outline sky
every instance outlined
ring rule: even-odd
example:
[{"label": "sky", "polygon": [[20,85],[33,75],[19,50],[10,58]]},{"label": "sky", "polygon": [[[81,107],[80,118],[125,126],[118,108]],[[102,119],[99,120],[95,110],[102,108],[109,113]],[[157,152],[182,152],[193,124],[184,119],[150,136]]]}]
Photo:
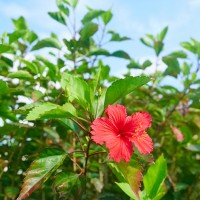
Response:
[{"label": "sky", "polygon": [[[113,13],[113,18],[108,28],[116,31],[121,34],[119,35],[131,37],[133,40],[124,42],[119,45],[119,43],[114,43],[108,48],[118,50],[119,48],[128,52],[130,56],[131,56],[137,60],[143,60],[147,58],[154,60],[155,57],[152,50],[144,46],[138,39],[142,37],[147,33],[154,34],[154,35],[161,31],[166,26],[170,26],[166,37],[164,51],[162,55],[166,55],[173,51],[182,49],[179,44],[184,41],[189,41],[191,37],[200,40],[200,23],[199,18],[200,4],[200,0],[119,0],[79,0],[77,10],[78,20],[86,13],[86,6],[98,9],[104,9],[106,10],[111,8]],[[31,30],[33,30],[42,38],[48,37],[52,31],[62,38],[67,35],[65,27],[51,19],[46,12],[53,11],[57,11],[55,0],[0,0],[0,35],[3,31],[12,32],[13,30],[13,26],[10,18],[17,18],[21,15],[25,17]],[[109,61],[111,66],[111,73],[114,75],[123,74],[126,70],[125,66],[127,61],[118,59],[114,61]]]}]

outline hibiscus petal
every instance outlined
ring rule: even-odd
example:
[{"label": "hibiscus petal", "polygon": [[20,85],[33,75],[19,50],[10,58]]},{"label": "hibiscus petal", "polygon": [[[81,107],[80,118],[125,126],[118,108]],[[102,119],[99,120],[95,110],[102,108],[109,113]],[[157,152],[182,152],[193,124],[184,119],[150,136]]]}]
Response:
[{"label": "hibiscus petal", "polygon": [[110,151],[109,155],[110,159],[112,159],[116,161],[116,162],[120,162],[121,159],[125,161],[126,162],[130,161],[131,156],[133,152],[133,147],[131,142],[125,138],[121,137],[115,137],[111,140],[106,142],[106,146],[109,150]]},{"label": "hibiscus petal", "polygon": [[133,142],[135,146],[139,151],[142,154],[146,154],[150,153],[153,149],[153,144],[152,140],[149,136],[149,135],[144,132],[142,134],[138,134],[136,137],[136,135],[132,137],[131,141]]},{"label": "hibiscus petal", "polygon": [[151,122],[152,120],[150,114],[147,112],[136,112],[136,113],[132,115],[132,119],[134,124],[134,127],[136,132],[142,132],[146,130],[147,128],[151,126]]},{"label": "hibiscus petal", "polygon": [[125,121],[124,125],[121,131],[122,134],[125,135],[132,137],[132,136],[135,131],[135,125],[133,121],[131,116],[127,116],[125,120]]},{"label": "hibiscus petal", "polygon": [[109,119],[113,124],[115,126],[119,129],[121,129],[123,126],[127,115],[126,110],[127,109],[123,106],[118,104],[116,105],[109,105],[106,109],[106,113]]},{"label": "hibiscus petal", "polygon": [[91,126],[92,130],[91,132],[92,136],[92,138],[96,143],[101,144],[102,144],[107,141],[112,140],[112,138],[117,136],[118,133],[117,130],[109,120],[110,119],[104,118],[96,118],[98,119],[94,120]]}]

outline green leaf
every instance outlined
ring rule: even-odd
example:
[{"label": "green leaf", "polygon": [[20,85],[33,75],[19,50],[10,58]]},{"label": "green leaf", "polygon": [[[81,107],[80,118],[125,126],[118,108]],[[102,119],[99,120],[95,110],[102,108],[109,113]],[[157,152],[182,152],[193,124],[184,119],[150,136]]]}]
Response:
[{"label": "green leaf", "polygon": [[184,190],[190,186],[188,184],[179,182],[180,183],[176,183],[175,187],[175,191],[178,192],[182,190]]},{"label": "green leaf", "polygon": [[71,2],[72,7],[75,8],[76,8],[77,4],[78,4],[79,0],[70,0]]},{"label": "green leaf", "polygon": [[160,33],[158,36],[158,41],[161,41],[161,43],[164,39],[168,30],[168,26],[166,26]]},{"label": "green leaf", "polygon": [[58,106],[58,105],[48,102],[42,104],[38,106],[37,106],[30,111],[26,118],[28,120],[35,120],[40,118],[40,115],[44,114],[44,113],[52,110],[57,108]]},{"label": "green leaf", "polygon": [[148,60],[144,61],[144,63],[142,65],[143,70],[144,69],[152,65],[152,62],[149,60]]},{"label": "green leaf", "polygon": [[82,21],[83,24],[90,22],[94,19],[100,17],[98,16],[103,15],[101,14],[105,12],[102,10],[90,10],[90,12],[89,10],[83,18]]},{"label": "green leaf", "polygon": [[149,39],[153,41],[155,41],[155,37],[151,34],[145,34],[145,36]]},{"label": "green leaf", "polygon": [[141,38],[140,41],[145,45],[152,48],[153,46],[150,41],[144,38]]},{"label": "green leaf", "polygon": [[141,69],[142,67],[140,64],[132,59],[131,60],[130,62],[127,66],[127,68],[130,69]]},{"label": "green leaf", "polygon": [[177,76],[181,71],[179,63],[177,59],[177,58],[170,56],[166,56],[162,58],[163,62],[168,66],[164,73],[164,75],[169,75],[174,77],[178,77]]},{"label": "green leaf", "polygon": [[76,113],[76,109],[70,103],[66,103],[62,106],[57,105],[49,102],[46,102],[32,109],[29,113],[26,118],[28,120],[48,119],[63,118],[67,118],[78,115]]},{"label": "green leaf", "polygon": [[9,92],[9,89],[5,81],[1,80],[0,81],[0,95],[5,94]]},{"label": "green leaf", "polygon": [[120,182],[121,183],[116,183],[126,194],[132,198],[137,199],[139,199],[139,192],[142,179],[142,167],[139,162],[137,157],[135,157],[133,156],[130,161],[131,162],[126,163],[122,161],[119,163],[110,163],[108,164],[112,171],[116,176]]},{"label": "green leaf", "polygon": [[59,134],[53,129],[49,127],[44,127],[43,129],[47,134],[48,137],[52,140],[53,140],[54,143],[60,143],[61,140]]},{"label": "green leaf", "polygon": [[89,23],[86,23],[82,29],[80,31],[81,38],[84,40],[87,39],[96,33],[98,29],[98,25],[97,24],[92,22],[87,22]]},{"label": "green leaf", "polygon": [[26,105],[21,107],[17,110],[14,110],[20,112],[21,113],[25,113],[23,112],[31,109],[42,104],[41,102],[33,102],[35,103],[26,104]]},{"label": "green leaf", "polygon": [[130,57],[126,52],[122,50],[120,50],[113,52],[111,55],[111,56],[120,58],[129,59],[130,59]]},{"label": "green leaf", "polygon": [[9,38],[9,42],[10,44],[16,41],[20,38],[22,38],[24,40],[29,42],[30,44],[35,41],[38,37],[33,31],[26,30],[22,29],[24,30],[17,30],[12,33],[8,34]]},{"label": "green leaf", "polygon": [[142,170],[143,170],[137,159],[138,158],[132,158],[129,163],[121,162],[118,164],[117,165],[119,169],[122,173],[125,178],[125,179],[130,186],[136,197],[139,198],[139,192],[142,179]]},{"label": "green leaf", "polygon": [[183,51],[175,51],[171,53],[167,56],[169,56],[177,58],[187,58],[187,54]]},{"label": "green leaf", "polygon": [[33,80],[33,76],[28,72],[23,70],[19,70],[15,72],[13,72],[8,74],[8,78],[15,78],[27,80]]},{"label": "green leaf", "polygon": [[149,82],[151,78],[143,76],[139,76],[137,77],[128,77],[124,79],[120,79],[114,82],[107,90],[105,98],[104,107],[107,107],[110,103],[110,105],[114,103],[121,98],[132,92],[137,88]]},{"label": "green leaf", "polygon": [[46,112],[41,115],[40,114],[40,119],[49,119],[64,118],[69,118],[74,116],[78,116],[77,115],[76,109],[73,106],[73,105],[69,103],[65,103],[63,106],[59,106],[56,108]]},{"label": "green leaf", "polygon": [[36,56],[37,60],[38,60],[44,63],[45,66],[48,67],[48,74],[47,74],[50,78],[52,81],[57,81],[58,79],[58,74],[60,75],[59,71],[58,66],[52,63],[47,59],[41,56]]},{"label": "green leaf", "polygon": [[182,42],[180,45],[184,48],[193,53],[196,53],[196,49],[193,44],[192,44],[188,42]]},{"label": "green leaf", "polygon": [[62,172],[58,174],[57,174],[54,182],[53,187],[59,194],[59,198],[65,197],[66,198],[76,195],[76,190],[79,188],[80,184],[79,176],[77,174],[70,172],[66,173]]},{"label": "green leaf", "polygon": [[130,40],[130,38],[128,37],[121,37],[118,33],[114,33],[116,32],[110,30],[109,32],[108,30],[109,35],[110,33],[112,37],[111,37],[110,41],[121,41]]},{"label": "green leaf", "polygon": [[16,28],[17,29],[19,30],[28,29],[28,25],[24,17],[20,16],[22,17],[19,17],[19,18],[15,20],[16,19],[12,19],[12,21]]},{"label": "green leaf", "polygon": [[154,46],[153,47],[157,56],[159,56],[159,55],[163,49],[164,45],[164,43],[159,41],[154,41]]},{"label": "green leaf", "polygon": [[166,194],[167,190],[167,188],[165,184],[163,183],[160,188],[158,192],[157,193],[156,197],[153,198],[153,200],[158,200],[162,199],[162,197]]},{"label": "green leaf", "polygon": [[11,46],[10,46],[6,44],[0,44],[0,54],[10,51],[12,49]]},{"label": "green leaf", "polygon": [[9,42],[10,44],[16,41],[20,38],[24,36],[27,32],[27,30],[17,30],[12,33],[8,34],[9,38]]},{"label": "green leaf", "polygon": [[[0,65],[3,69],[4,66],[7,68],[13,67],[13,60],[2,55],[1,54],[0,61]],[[8,73],[8,72],[9,71],[5,72]]]},{"label": "green leaf", "polygon": [[132,190],[129,184],[127,183],[121,183],[115,182],[121,189],[123,192],[127,194],[130,198],[134,199],[138,199],[137,195],[136,197]]},{"label": "green leaf", "polygon": [[186,76],[190,74],[190,69],[192,68],[192,64],[188,64],[187,62],[184,62],[181,69],[184,75]]},{"label": "green leaf", "polygon": [[5,189],[5,196],[8,198],[15,199],[17,195],[19,192],[19,188],[14,186],[9,186],[5,187],[4,191]]},{"label": "green leaf", "polygon": [[69,2],[64,0],[56,0],[56,3],[60,11],[62,12],[67,16],[69,16],[69,8],[65,6],[64,6],[63,2],[64,3],[68,5],[69,5]]},{"label": "green leaf", "polygon": [[32,93],[32,99],[33,101],[37,101],[43,97],[44,95],[41,91],[37,90],[34,90]]},{"label": "green leaf", "polygon": [[26,173],[26,178],[25,176],[24,182],[22,186],[22,189],[18,198],[17,199],[17,200],[21,200],[26,198],[28,197],[44,183],[51,175],[63,162],[65,159],[67,154],[61,151],[59,151],[55,149],[49,149],[44,152],[43,153],[39,158],[32,162],[32,163]]},{"label": "green leaf", "polygon": [[111,55],[106,49],[98,48],[100,49],[95,49],[90,52],[89,55],[91,56],[95,55],[96,56],[104,55],[102,56],[110,56]]},{"label": "green leaf", "polygon": [[31,71],[31,73],[36,74],[38,74],[38,69],[37,65],[33,62],[30,62],[24,59],[21,59],[20,61],[25,64],[27,69]]},{"label": "green leaf", "polygon": [[0,39],[1,43],[6,43],[7,36],[7,32],[5,31],[0,35]]},{"label": "green leaf", "polygon": [[61,43],[56,39],[54,38],[48,38],[41,40],[36,43],[32,48],[31,50],[34,51],[32,50],[37,50],[42,48],[49,47],[59,49],[63,48],[62,47]]},{"label": "green leaf", "polygon": [[109,11],[105,11],[101,16],[102,19],[105,25],[107,25],[110,21],[112,19],[113,15],[111,11],[112,10],[107,10]]},{"label": "green leaf", "polygon": [[75,98],[79,104],[85,108],[89,108],[87,107],[89,106],[91,101],[90,100],[90,89],[88,85],[84,80],[80,79],[77,77],[73,75],[67,73],[63,73],[61,80],[61,85],[64,90],[65,90],[70,101],[73,101]]},{"label": "green leaf", "polygon": [[66,25],[67,24],[65,18],[65,17],[62,12],[48,12],[48,15],[54,19],[55,20],[59,22],[64,25]]},{"label": "green leaf", "polygon": [[97,99],[94,99],[93,104],[93,114],[95,118],[98,117],[100,117],[102,114],[104,110],[104,105],[105,99],[106,89],[101,89],[100,93],[98,95]]},{"label": "green leaf", "polygon": [[69,119],[64,118],[60,118],[56,120],[59,122],[60,122],[60,123],[68,128],[69,128],[73,131],[77,133],[81,130],[80,129],[78,125],[76,123]]},{"label": "green leaf", "polygon": [[158,194],[161,187],[162,186],[167,175],[167,166],[166,161],[163,156],[162,154],[156,161],[155,164],[151,165],[148,170],[143,179],[144,186],[146,193],[147,197],[151,198],[151,199],[155,198]]},{"label": "green leaf", "polygon": [[32,31],[26,31],[28,32],[24,35],[24,39],[30,43],[31,45],[38,37],[36,33]]},{"label": "green leaf", "polygon": [[98,116],[100,116],[104,109],[103,104],[104,104],[105,96],[105,90],[100,89],[100,91],[99,92],[100,83],[101,81],[107,79],[109,75],[110,67],[108,66],[104,66],[102,62],[100,61],[99,60],[98,66],[98,70],[93,78],[93,93],[98,95],[94,98],[92,107],[93,109],[92,113],[95,119]]},{"label": "green leaf", "polygon": [[165,70],[164,75],[170,75],[176,77],[177,77],[177,76],[181,71],[180,66],[178,60],[178,58],[187,58],[187,54],[185,52],[181,51],[175,51],[168,55],[163,57],[162,59],[164,63],[169,67]]}]

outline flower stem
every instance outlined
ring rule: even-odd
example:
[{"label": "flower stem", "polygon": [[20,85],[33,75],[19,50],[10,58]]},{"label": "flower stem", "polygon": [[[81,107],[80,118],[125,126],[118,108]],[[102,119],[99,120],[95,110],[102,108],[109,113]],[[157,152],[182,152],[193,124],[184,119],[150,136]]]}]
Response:
[{"label": "flower stem", "polygon": [[69,118],[74,122],[83,130],[88,133],[90,133],[84,126],[74,119],[73,118]]},{"label": "flower stem", "polygon": [[87,167],[89,156],[89,152],[91,143],[91,139],[90,139],[87,146],[85,158],[85,164],[84,173],[85,177],[87,173]]}]

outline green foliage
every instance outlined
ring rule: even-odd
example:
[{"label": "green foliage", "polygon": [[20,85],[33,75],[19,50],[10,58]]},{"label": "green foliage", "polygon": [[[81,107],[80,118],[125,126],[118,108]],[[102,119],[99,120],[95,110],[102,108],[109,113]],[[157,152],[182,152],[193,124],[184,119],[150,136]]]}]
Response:
[{"label": "green foliage", "polygon": [[[162,154],[156,161],[154,165],[150,166],[147,172],[144,177],[143,182],[144,182],[144,186],[146,193],[147,197],[151,199],[156,199],[157,195],[161,195],[159,193],[161,189],[165,179],[167,175],[167,168],[166,161]],[[165,194],[164,192],[163,196]]]},{"label": "green foliage", "polygon": [[[129,42],[130,37],[124,36],[114,30],[109,29],[110,22],[113,16],[111,10],[103,10],[93,9],[89,7],[82,19],[75,25],[76,9],[79,5],[77,0],[56,0],[57,11],[49,12],[51,18],[65,27],[69,37],[65,38],[59,38],[53,33],[46,38],[39,38],[35,31],[30,30],[24,16],[12,20],[15,29],[8,33],[4,32],[0,37],[0,164],[0,186],[4,187],[0,191],[0,197],[4,199],[23,199],[31,195],[30,199],[120,199],[127,200],[131,198],[144,200],[175,199],[191,200],[200,198],[199,171],[200,133],[200,81],[199,77],[200,63],[200,42],[195,39],[181,43],[182,49],[166,54],[164,50],[164,43],[169,27],[165,27],[158,35],[147,34],[140,39],[144,45],[153,49],[156,59],[156,63],[151,59],[142,60],[133,58],[129,53],[120,48],[110,50],[109,45],[113,43]],[[98,117],[105,116],[104,108],[115,103],[119,103],[125,106],[129,115],[139,111],[148,111],[152,118],[152,127],[147,130],[154,143],[153,155],[142,155],[135,150],[130,162],[123,162],[117,163],[109,161],[107,147],[95,144],[91,138],[91,123]],[[127,70],[122,78],[110,75],[112,64],[107,65],[107,58],[112,59],[115,63],[122,59]],[[165,84],[169,75],[181,85]],[[159,69],[162,64],[167,65],[165,70]],[[152,73],[150,78],[146,72],[148,68]],[[140,76],[131,76],[137,71]],[[25,55],[31,54],[31,59]]]},{"label": "green foliage", "polygon": [[127,195],[134,199],[139,199],[139,192],[142,179],[142,167],[137,158],[135,158],[135,157],[131,159],[129,163],[120,162],[119,164],[110,163],[109,165],[113,172],[116,176],[120,182],[116,183]]},{"label": "green foliage", "polygon": [[117,33],[113,31],[112,32],[111,30],[107,32],[110,34],[111,34],[111,38],[110,41],[114,41],[118,42],[121,41],[130,40],[130,38],[128,37],[124,37],[126,36],[122,37]]},{"label": "green foliage", "polygon": [[64,14],[61,12],[50,12],[48,13],[50,17],[51,17],[55,20],[61,23],[62,24],[66,25],[66,22]]},{"label": "green foliage", "polygon": [[38,106],[37,106],[30,111],[26,118],[28,120],[46,119],[64,118],[68,118],[74,115],[75,117],[76,115],[76,110],[70,103],[66,103],[62,106],[61,106],[47,102],[48,103],[44,103]]},{"label": "green foliage", "polygon": [[22,186],[22,189],[18,198],[17,199],[17,200],[21,200],[26,198],[33,192],[41,186],[49,177],[63,162],[66,157],[66,154],[57,150],[53,149],[48,149],[40,155],[40,158],[39,158],[34,161],[33,162],[29,168],[26,173],[26,178],[25,176],[24,182]]},{"label": "green foliage", "polygon": [[80,31],[80,35],[82,40],[86,40],[87,39],[96,33],[98,29],[98,25],[97,24],[92,22],[87,22],[89,23],[86,23],[82,29]]},{"label": "green foliage", "polygon": [[47,38],[43,39],[39,41],[33,46],[31,50],[34,51],[32,50],[37,50],[42,48],[49,47],[59,49],[63,48],[62,47],[62,46],[59,41],[55,38]]},{"label": "green foliage", "polygon": [[64,197],[66,198],[73,197],[75,198],[77,194],[76,193],[79,186],[80,182],[78,175],[70,172],[68,173],[61,173],[63,172],[59,173],[56,176],[53,187],[54,187],[57,192],[59,193],[59,198]]},{"label": "green foliage", "polygon": [[163,49],[164,45],[163,41],[165,37],[168,30],[168,27],[165,27],[155,38],[154,36],[150,34],[146,34],[146,36],[147,37],[143,38],[140,39],[143,44],[149,47],[154,49],[156,56],[159,56]]},{"label": "green foliage", "polygon": [[104,107],[107,107],[107,105],[112,104],[119,100],[119,99],[132,92],[133,92],[133,90],[149,82],[151,80],[147,77],[142,77],[143,76],[139,77],[126,77],[128,78],[118,80],[113,83],[107,90],[105,97]]},{"label": "green foliage", "polygon": [[77,100],[79,104],[85,108],[88,108],[90,104],[90,89],[87,83],[83,80],[82,80],[75,76],[71,75],[67,73],[62,74],[61,85],[63,89],[66,93],[66,95],[69,99],[70,102],[74,100],[75,99]]}]

